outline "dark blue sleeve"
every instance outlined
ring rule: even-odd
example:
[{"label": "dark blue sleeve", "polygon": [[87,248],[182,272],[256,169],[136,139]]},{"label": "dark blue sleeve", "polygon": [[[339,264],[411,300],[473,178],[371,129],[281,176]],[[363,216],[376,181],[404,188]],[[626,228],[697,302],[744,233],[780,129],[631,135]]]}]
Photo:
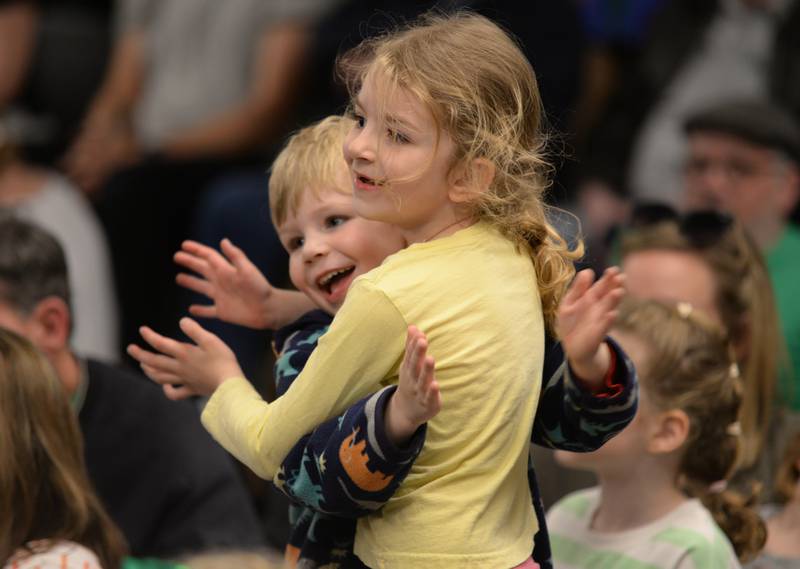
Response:
[{"label": "dark blue sleeve", "polygon": [[407,475],[424,444],[426,425],[420,427],[405,447],[399,448],[388,439],[385,430],[385,408],[396,386],[390,386],[356,403],[341,416],[323,423],[294,446],[285,459],[275,479],[276,486],[296,503],[311,508],[315,511],[340,517],[358,517],[375,511],[387,502]]},{"label": "dark blue sleeve", "polygon": [[614,394],[594,394],[586,390],[575,379],[566,360],[561,344],[548,336],[546,340],[542,387],[532,432],[532,442],[540,446],[577,452],[586,452],[596,450],[630,423],[635,415],[638,403],[638,383],[635,369],[632,362],[618,344],[608,336],[605,340],[615,355],[616,365],[611,381],[617,388]]}]

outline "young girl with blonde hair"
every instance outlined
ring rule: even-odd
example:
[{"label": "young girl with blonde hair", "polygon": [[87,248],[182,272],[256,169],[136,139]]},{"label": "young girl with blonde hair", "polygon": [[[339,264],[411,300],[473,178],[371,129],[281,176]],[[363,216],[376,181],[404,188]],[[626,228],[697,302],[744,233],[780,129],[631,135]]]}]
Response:
[{"label": "young girl with blonde hair", "polygon": [[0,561],[5,569],[24,569],[40,567],[57,567],[67,569],[118,569],[126,548],[124,539],[105,512],[91,486],[83,461],[83,448],[78,424],[62,386],[47,362],[28,341],[0,327],[0,465]]},{"label": "young girl with blonde hair", "polygon": [[763,546],[767,535],[764,524],[749,502],[727,488],[727,482],[734,470],[741,447],[740,409],[742,402],[742,388],[736,364],[732,361],[727,340],[720,328],[686,303],[670,305],[652,301],[625,301],[611,334],[632,358],[640,376],[640,402],[638,416],[621,434],[597,451],[581,455],[558,450],[556,456],[563,465],[589,470],[598,475],[599,487],[574,493],[558,502],[547,514],[555,566],[565,569],[619,566],[693,569],[739,567],[739,561],[751,560]]},{"label": "young girl with blonde hair", "polygon": [[[536,526],[526,475],[530,431],[540,389],[545,326],[552,327],[558,302],[574,273],[572,262],[577,256],[547,222],[542,197],[550,170],[543,156],[542,108],[534,73],[518,46],[497,26],[481,16],[462,14],[446,17],[429,16],[407,29],[362,45],[342,62],[354,97],[353,109],[357,122],[343,146],[353,182],[355,211],[362,217],[395,225],[410,246],[354,281],[331,327],[288,392],[272,404],[262,401],[242,375],[229,349],[193,321],[185,318],[180,326],[197,344],[178,343],[143,327],[143,336],[161,355],[131,347],[131,352],[171,398],[213,393],[203,415],[203,423],[222,444],[262,476],[272,478],[292,445],[315,427],[381,386],[396,382],[405,350],[420,356],[422,374],[430,381],[434,368],[443,403],[442,411],[429,421],[425,447],[398,492],[380,512],[359,520],[354,551],[366,565],[377,567],[451,567],[455,565],[508,568],[530,560]],[[431,417],[423,394],[400,387],[387,405],[386,424],[391,440],[402,442]],[[323,287],[347,268],[317,266],[316,243],[302,243],[309,278]],[[603,372],[610,367],[606,348],[592,364]]]}]

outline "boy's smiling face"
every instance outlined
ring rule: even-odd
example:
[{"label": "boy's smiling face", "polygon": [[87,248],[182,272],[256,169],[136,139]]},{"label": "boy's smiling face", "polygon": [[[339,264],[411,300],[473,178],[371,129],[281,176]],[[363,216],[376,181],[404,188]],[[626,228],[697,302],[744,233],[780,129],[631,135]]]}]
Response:
[{"label": "boy's smiling face", "polygon": [[317,193],[306,191],[296,211],[290,214],[278,229],[278,234],[290,257],[289,267],[292,283],[322,309],[334,315],[343,302],[349,286],[356,277],[380,265],[385,257],[405,247],[405,243],[397,229],[384,223],[366,220],[356,215],[353,205],[353,196],[331,187],[320,189]]}]

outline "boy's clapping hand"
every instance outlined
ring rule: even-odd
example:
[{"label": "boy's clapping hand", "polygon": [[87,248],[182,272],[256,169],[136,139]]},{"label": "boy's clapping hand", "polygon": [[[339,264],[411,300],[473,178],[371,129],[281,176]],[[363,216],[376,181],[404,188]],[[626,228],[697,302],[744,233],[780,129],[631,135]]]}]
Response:
[{"label": "boy's clapping hand", "polygon": [[144,372],[149,378],[161,385],[167,397],[171,399],[182,399],[195,395],[211,395],[226,379],[244,376],[234,354],[226,344],[215,335],[207,331],[191,318],[185,317],[180,320],[180,329],[196,343],[194,344],[177,341],[161,335],[146,326],[139,328],[143,338],[156,352],[151,352],[132,344],[128,346],[128,354],[139,362]]},{"label": "boy's clapping hand", "polygon": [[414,326],[410,326],[407,335],[404,359],[400,366],[398,388],[393,394],[387,406],[386,419],[386,433],[395,445],[401,446],[409,440],[418,427],[438,414],[442,404],[439,386],[435,378],[435,363],[433,357],[427,355],[428,342],[424,333]]},{"label": "boy's clapping hand", "polygon": [[601,278],[594,282],[594,273],[590,268],[579,272],[560,303],[557,315],[557,332],[572,369],[588,388],[603,388],[603,379],[610,364],[610,351],[604,340],[615,320],[619,304],[625,294],[624,276],[616,266],[605,270]]},{"label": "boy's clapping hand", "polygon": [[275,288],[244,253],[227,238],[221,241],[222,254],[212,248],[193,241],[185,241],[182,245],[182,250],[175,254],[174,259],[178,264],[200,275],[200,277],[183,273],[177,276],[176,281],[179,285],[203,295],[214,301],[211,305],[191,305],[189,310],[192,315],[207,318],[214,318],[256,329],[276,329],[289,324],[314,307],[310,300],[300,292]]}]

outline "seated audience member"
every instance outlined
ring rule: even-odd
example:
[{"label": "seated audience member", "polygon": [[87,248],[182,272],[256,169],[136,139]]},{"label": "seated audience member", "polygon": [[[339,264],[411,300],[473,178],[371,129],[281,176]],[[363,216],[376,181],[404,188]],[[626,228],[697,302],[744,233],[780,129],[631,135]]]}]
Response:
[{"label": "seated audience member", "polygon": [[289,125],[290,111],[298,95],[313,21],[331,0],[231,0],[117,0],[116,5],[116,34],[107,73],[89,108],[83,127],[65,156],[64,166],[75,183],[95,198],[101,218],[106,228],[114,262],[115,277],[121,304],[123,346],[138,338],[137,327],[145,322],[162,330],[173,330],[179,309],[171,254],[188,235],[190,218],[200,196],[210,183],[229,172],[248,167],[263,168],[265,147],[280,139]]},{"label": "seated audience member", "polygon": [[800,565],[800,542],[797,537],[800,533],[800,433],[796,432],[790,439],[784,451],[782,462],[776,475],[775,486],[776,502],[762,507],[762,514],[767,521],[768,538],[762,555],[748,565],[748,569],[788,569]]},{"label": "seated audience member", "polygon": [[736,467],[741,431],[739,416],[742,394],[737,367],[732,361],[724,331],[684,302],[673,305],[651,301],[635,301],[623,306],[611,334],[630,356],[639,372],[641,404],[635,420],[598,451],[580,454],[557,450],[557,457],[567,466],[590,470],[598,476],[599,486],[571,494],[555,505],[548,514],[555,567],[562,569],[595,569],[599,567],[629,567],[679,569],[738,568],[740,561],[752,559],[762,548],[767,535],[763,522],[747,502],[727,488],[727,481]]},{"label": "seated audience member", "polygon": [[29,165],[21,159],[8,133],[0,126],[0,208],[7,208],[19,217],[36,224],[53,233],[63,248],[70,268],[70,288],[73,294],[74,327],[72,337],[73,346],[82,354],[109,361],[119,361],[117,311],[110,259],[105,236],[99,222],[87,201],[69,181],[52,171]]},{"label": "seated audience member", "polygon": [[0,561],[5,569],[32,569],[54,567],[65,569],[118,569],[126,547],[122,535],[112,522],[92,488],[84,463],[80,431],[63,386],[44,357],[25,338],[0,327],[0,464],[0,503],[4,512],[0,517]]},{"label": "seated audience member", "polygon": [[800,278],[800,227],[790,221],[792,212],[800,207],[800,127],[790,114],[771,104],[754,100],[735,100],[711,106],[691,116],[684,127],[688,136],[688,157],[686,165],[686,204],[689,209],[715,209],[729,213],[739,220],[755,239],[764,255],[774,291],[783,335],[786,340],[792,365],[782,394],[795,412],[800,410],[800,298],[796,293]]},{"label": "seated audience member", "polygon": [[722,326],[728,335],[741,373],[744,394],[741,419],[742,433],[738,467],[759,480],[771,481],[776,461],[777,416],[775,406],[775,387],[778,375],[782,342],[774,300],[765,265],[756,245],[741,225],[727,215],[699,211],[680,218],[671,210],[657,206],[642,206],[634,212],[632,226],[622,240],[622,268],[625,273],[630,296],[672,302],[687,302]]},{"label": "seated audience member", "polygon": [[69,396],[85,441],[85,457],[90,479],[111,516],[127,538],[133,556],[168,557],[211,548],[254,548],[262,545],[258,523],[250,501],[229,458],[204,431],[192,404],[167,401],[157,387],[142,377],[75,354],[70,347],[71,311],[67,269],[63,252],[54,237],[25,222],[11,218],[0,220],[0,325],[27,337],[46,355]]}]

